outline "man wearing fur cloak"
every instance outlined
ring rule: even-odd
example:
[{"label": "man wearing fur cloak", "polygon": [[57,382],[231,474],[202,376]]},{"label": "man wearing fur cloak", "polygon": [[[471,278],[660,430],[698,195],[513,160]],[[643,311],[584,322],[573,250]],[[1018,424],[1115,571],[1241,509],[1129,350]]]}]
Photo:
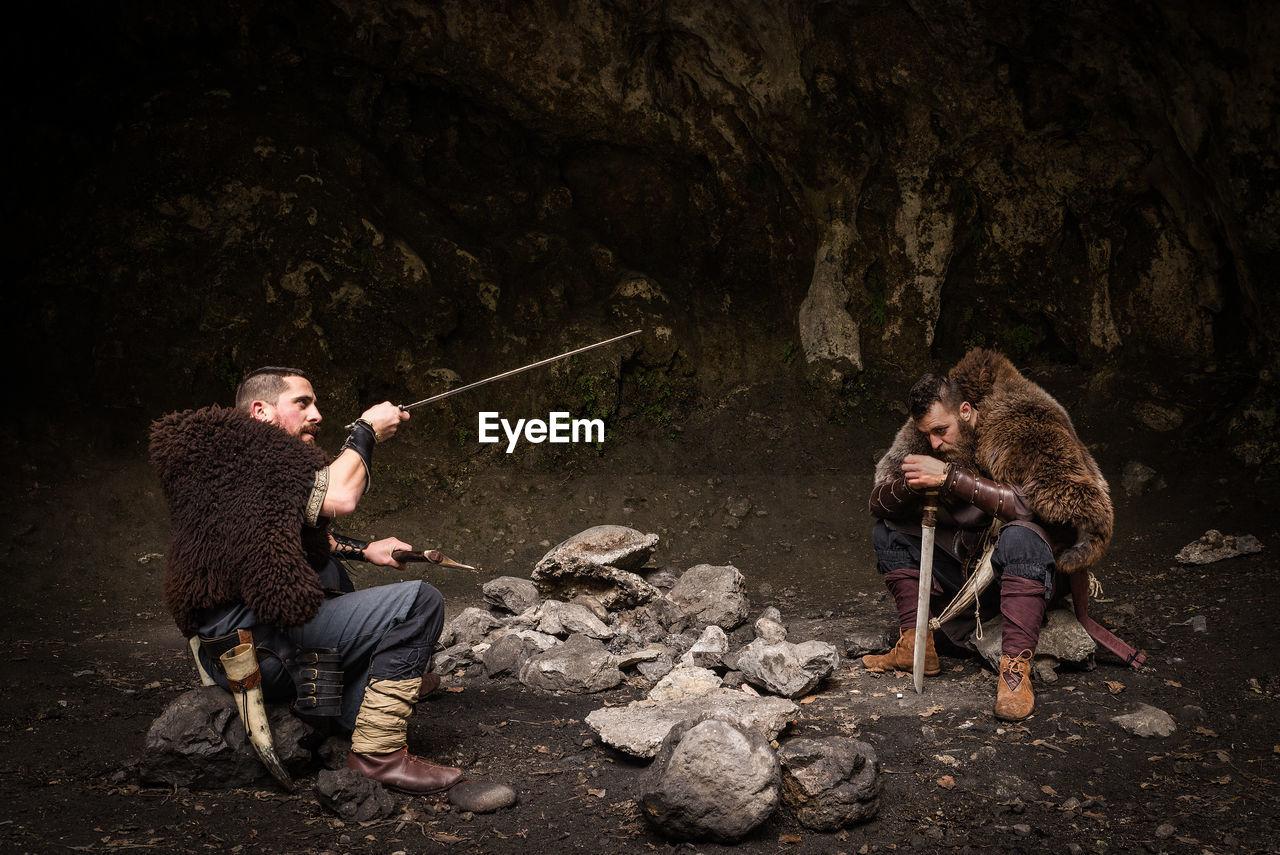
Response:
[{"label": "man wearing fur cloak", "polygon": [[[352,511],[368,487],[374,443],[389,439],[410,415],[388,401],[369,408],[352,426],[340,454],[332,460],[314,444],[321,418],[310,381],[297,369],[273,367],[251,372],[237,389],[235,409],[215,406],[170,414],[152,425],[150,451],[170,512],[172,531],[164,583],[165,601],[184,636],[200,636],[199,660],[224,689],[228,682],[218,665],[218,655],[250,634],[258,653],[264,694],[269,699],[293,699],[300,711],[332,716],[353,738],[347,766],[389,786],[413,793],[437,792],[455,784],[463,773],[407,753],[407,720],[418,698],[434,687],[429,662],[444,621],[441,593],[425,582],[411,581],[356,591],[337,556],[399,568],[392,551],[412,548],[394,537],[367,543],[328,533],[330,520]],[[307,655],[312,666],[296,683],[290,674]],[[302,686],[310,690],[312,706],[303,710]],[[329,691],[316,696],[316,685],[328,680]]]},{"label": "man wearing fur cloak", "polygon": [[[993,518],[1002,520],[991,561],[995,580],[979,603],[990,613],[998,605],[1002,620],[1002,649],[994,714],[1002,720],[1024,720],[1035,707],[1029,671],[1049,599],[1054,595],[1055,573],[1085,573],[1105,552],[1113,532],[1113,513],[1108,486],[1092,456],[1078,438],[1066,410],[1041,387],[1022,376],[1006,357],[991,350],[973,349],[945,376],[926,374],[912,389],[908,398],[909,418],[876,468],[870,511],[878,519],[872,535],[879,568],[898,608],[901,633],[896,646],[887,654],[862,657],[867,669],[912,671],[921,551],[921,521],[924,493],[936,490],[939,500],[931,608],[940,609],[954,596],[981,555]],[[941,671],[931,632],[927,634],[924,673],[933,676]]]}]

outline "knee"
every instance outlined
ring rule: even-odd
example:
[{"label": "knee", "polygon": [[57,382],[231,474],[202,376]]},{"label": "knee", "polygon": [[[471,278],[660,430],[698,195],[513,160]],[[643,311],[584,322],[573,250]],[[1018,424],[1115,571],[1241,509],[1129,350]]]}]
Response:
[{"label": "knee", "polygon": [[410,609],[413,613],[426,616],[443,613],[443,598],[438,589],[428,583],[420,581],[415,584],[414,599]]},{"label": "knee", "polygon": [[1054,562],[1052,551],[1042,538],[1026,526],[1008,525],[1001,530],[996,550],[993,556],[993,562],[1003,565],[1029,565],[1052,566]]}]

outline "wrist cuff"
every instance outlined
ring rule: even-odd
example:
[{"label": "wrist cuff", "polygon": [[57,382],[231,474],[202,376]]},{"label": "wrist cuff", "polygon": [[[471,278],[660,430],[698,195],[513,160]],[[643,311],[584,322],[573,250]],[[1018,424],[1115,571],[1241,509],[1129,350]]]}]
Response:
[{"label": "wrist cuff", "polygon": [[345,450],[349,448],[355,450],[359,456],[366,471],[366,482],[363,492],[367,493],[371,486],[372,474],[371,460],[373,448],[376,442],[376,435],[373,427],[368,421],[362,418],[357,420],[351,424],[348,436],[341,448]]}]

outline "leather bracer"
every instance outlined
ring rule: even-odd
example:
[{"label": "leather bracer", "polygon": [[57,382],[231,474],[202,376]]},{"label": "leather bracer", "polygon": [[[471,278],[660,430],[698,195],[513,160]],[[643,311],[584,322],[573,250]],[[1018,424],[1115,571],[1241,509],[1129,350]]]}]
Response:
[{"label": "leather bracer", "polygon": [[364,551],[369,545],[370,541],[365,541],[335,533],[330,533],[335,545],[332,553],[340,558],[363,561],[367,561]]},{"label": "leather bracer", "polygon": [[1012,486],[983,477],[969,469],[950,464],[941,489],[942,495],[946,498],[970,504],[989,515],[1008,522],[1024,516],[1020,500]]},{"label": "leather bracer", "polygon": [[869,502],[869,510],[874,516],[884,519],[893,519],[907,516],[914,510],[918,510],[922,494],[913,491],[908,485],[905,476],[900,475],[890,480],[876,485],[873,489]]}]

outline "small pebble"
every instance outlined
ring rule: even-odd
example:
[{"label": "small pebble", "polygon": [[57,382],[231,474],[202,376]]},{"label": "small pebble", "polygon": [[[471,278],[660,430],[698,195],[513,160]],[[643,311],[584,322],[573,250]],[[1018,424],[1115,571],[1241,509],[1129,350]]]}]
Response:
[{"label": "small pebble", "polygon": [[1175,833],[1176,829],[1172,824],[1166,823],[1162,823],[1155,829],[1155,836],[1160,839],[1167,839]]}]

